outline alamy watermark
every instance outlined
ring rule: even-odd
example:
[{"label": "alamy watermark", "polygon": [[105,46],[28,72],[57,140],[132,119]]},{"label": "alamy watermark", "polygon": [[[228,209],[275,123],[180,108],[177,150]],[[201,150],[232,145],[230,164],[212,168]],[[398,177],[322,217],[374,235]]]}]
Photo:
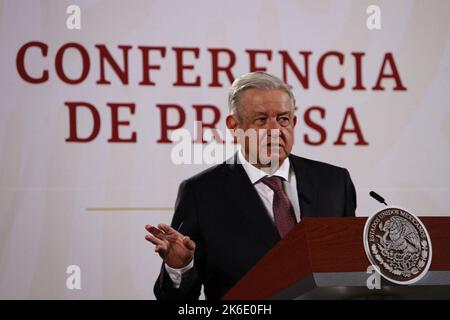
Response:
[{"label": "alamy watermark", "polygon": [[72,30],[80,30],[81,28],[81,10],[79,6],[77,5],[71,5],[67,7],[66,12],[69,15],[66,20],[66,25],[67,29]]},{"label": "alamy watermark", "polygon": [[[226,157],[236,151],[236,143],[239,143],[242,152],[248,162],[255,165],[275,168],[279,166],[281,156],[286,145],[282,137],[282,133],[280,129],[256,129],[250,128],[245,130],[238,128],[232,132],[228,131],[224,133],[217,129],[212,129],[203,131],[201,122],[195,122],[195,126],[196,130],[200,130],[200,137],[203,137],[206,143],[200,143],[193,138],[198,134],[192,134],[188,129],[177,129],[171,134],[171,139],[174,143],[171,152],[171,161],[175,164],[217,164],[223,162]],[[234,161],[234,158],[230,158],[229,163]]]},{"label": "alamy watermark", "polygon": [[81,268],[77,265],[69,265],[66,270],[66,274],[70,275],[66,278],[66,288],[69,290],[81,290]]},{"label": "alamy watermark", "polygon": [[369,265],[366,272],[369,275],[366,281],[366,285],[369,290],[372,290],[377,289],[377,290],[381,289],[381,277],[380,275],[372,265]]},{"label": "alamy watermark", "polygon": [[381,30],[381,10],[379,6],[377,5],[369,5],[366,10],[366,14],[370,15],[367,18],[366,23],[367,29],[372,30]]}]

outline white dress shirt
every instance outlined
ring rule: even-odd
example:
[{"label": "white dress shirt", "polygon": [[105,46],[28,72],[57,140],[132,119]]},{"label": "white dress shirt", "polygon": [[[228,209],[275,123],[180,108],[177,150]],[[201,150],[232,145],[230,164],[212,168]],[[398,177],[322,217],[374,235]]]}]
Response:
[{"label": "white dress shirt", "polygon": [[[284,189],[293,207],[297,222],[300,222],[300,209],[297,191],[297,183],[295,173],[287,158],[282,164],[273,174],[269,175],[264,171],[255,167],[246,160],[241,151],[238,151],[238,160],[242,165],[251,182],[261,199],[265,207],[270,218],[274,221],[273,203],[274,193],[275,192],[260,180],[267,176],[278,176],[282,178]],[[181,282],[182,274],[192,268],[194,264],[193,259],[188,266],[179,269],[171,268],[165,264],[165,268],[172,281],[175,288],[179,288]]]},{"label": "white dress shirt", "polygon": [[300,209],[297,191],[297,183],[295,173],[292,167],[291,167],[289,159],[286,159],[274,173],[270,175],[264,171],[255,167],[247,161],[240,151],[238,153],[238,158],[249,178],[251,182],[254,186],[265,206],[270,217],[274,222],[273,203],[274,193],[272,189],[260,180],[267,176],[278,176],[282,178],[284,189],[293,207],[297,222],[300,222]]}]

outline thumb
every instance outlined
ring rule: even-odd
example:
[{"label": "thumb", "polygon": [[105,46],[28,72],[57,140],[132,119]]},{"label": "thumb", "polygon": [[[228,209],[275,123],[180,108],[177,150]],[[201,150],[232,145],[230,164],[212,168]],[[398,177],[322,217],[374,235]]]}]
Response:
[{"label": "thumb", "polygon": [[196,245],[194,241],[192,240],[187,236],[186,235],[183,239],[183,243],[188,249],[193,251],[194,250],[195,250]]}]

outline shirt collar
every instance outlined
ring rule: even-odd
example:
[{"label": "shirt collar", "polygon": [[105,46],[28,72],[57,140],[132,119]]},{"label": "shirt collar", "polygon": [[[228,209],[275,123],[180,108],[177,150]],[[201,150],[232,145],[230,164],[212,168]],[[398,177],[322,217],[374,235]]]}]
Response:
[{"label": "shirt collar", "polygon": [[282,178],[286,181],[289,181],[290,163],[289,159],[285,159],[279,168],[271,175],[269,175],[264,171],[257,168],[248,162],[245,158],[243,154],[241,148],[238,152],[238,159],[241,164],[246,172],[252,184],[254,184],[266,176],[278,176]]}]

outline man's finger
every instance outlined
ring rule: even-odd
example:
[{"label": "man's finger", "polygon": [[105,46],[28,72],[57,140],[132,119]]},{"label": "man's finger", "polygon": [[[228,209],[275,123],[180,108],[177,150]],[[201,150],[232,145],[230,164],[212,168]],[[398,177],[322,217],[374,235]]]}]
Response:
[{"label": "man's finger", "polygon": [[165,233],[157,228],[153,226],[149,225],[146,225],[146,230],[152,234],[154,236],[162,240],[165,239]]},{"label": "man's finger", "polygon": [[168,253],[169,249],[169,245],[166,241],[158,239],[158,238],[155,237],[153,238],[159,241],[161,241],[157,244],[149,240],[147,240],[155,244],[155,246],[154,251],[157,252],[163,257]]},{"label": "man's finger", "polygon": [[150,234],[146,235],[145,239],[150,242],[154,244],[155,245],[160,245],[164,244],[164,241]]},{"label": "man's finger", "polygon": [[196,245],[194,241],[192,240],[187,236],[183,238],[183,242],[186,247],[190,250],[195,250]]},{"label": "man's finger", "polygon": [[159,223],[158,228],[162,230],[166,233],[168,234],[172,234],[179,233],[179,232],[170,226],[165,224],[160,224]]}]

